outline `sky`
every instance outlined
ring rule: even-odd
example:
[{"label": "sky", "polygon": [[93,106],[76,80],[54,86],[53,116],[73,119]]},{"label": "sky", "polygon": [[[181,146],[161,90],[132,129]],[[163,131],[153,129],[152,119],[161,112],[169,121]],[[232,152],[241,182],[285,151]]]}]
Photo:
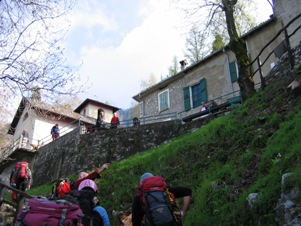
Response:
[{"label": "sky", "polygon": [[[88,80],[87,85],[88,89],[84,93],[79,95],[80,99],[84,100],[88,98],[112,105],[119,108],[124,109],[130,108],[136,102],[132,97],[138,94],[141,90],[141,84],[142,80],[147,81],[151,74],[155,75],[158,82],[164,77],[168,76],[168,69],[172,64],[173,58],[176,56],[179,61],[184,59],[185,41],[188,28],[183,22],[185,19],[184,12],[174,5],[169,3],[176,1],[168,0],[105,0],[101,1],[89,0],[80,1],[73,10],[70,16],[71,25],[65,45],[68,60],[75,64],[81,64],[79,71],[82,81]],[[272,9],[266,0],[255,0],[258,8],[262,9],[256,16],[260,22],[267,20],[272,13]],[[185,4],[183,0],[180,3]]]}]

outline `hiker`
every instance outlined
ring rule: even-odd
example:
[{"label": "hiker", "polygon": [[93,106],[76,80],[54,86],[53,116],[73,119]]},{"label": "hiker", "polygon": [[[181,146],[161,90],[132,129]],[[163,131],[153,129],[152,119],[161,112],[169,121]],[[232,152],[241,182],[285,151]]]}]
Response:
[{"label": "hiker", "polygon": [[96,122],[96,127],[98,128],[103,127],[103,111],[99,111],[99,112]]},{"label": "hiker", "polygon": [[201,111],[205,111],[209,109],[207,105],[203,102],[202,103],[200,112]]},{"label": "hiker", "polygon": [[213,99],[210,103],[209,108],[211,113],[215,113],[219,111],[219,109],[215,109],[217,106],[217,104]]},{"label": "hiker", "polygon": [[51,195],[49,197],[53,199],[54,198],[58,197],[62,197],[66,195],[70,192],[71,188],[71,181],[67,178],[62,178],[55,180],[53,183]]},{"label": "hiker", "polygon": [[[149,198],[144,194],[148,193],[143,189],[148,187],[149,191],[153,190],[156,186],[156,191],[166,191],[166,188],[168,189],[168,193],[169,199],[173,199],[173,204],[175,204],[175,198],[183,198],[183,203],[182,208],[178,211],[174,211],[174,216],[171,212],[171,216],[173,219],[175,214],[178,220],[182,220],[185,215],[190,203],[192,192],[190,188],[185,187],[165,187],[166,184],[163,178],[159,176],[155,176],[150,173],[145,173],[140,177],[140,181],[138,189],[132,203],[132,220],[133,226],[155,225],[155,223],[151,224],[155,219],[156,216],[152,216],[149,218],[148,214],[145,213],[147,208],[145,202],[142,201]],[[158,216],[157,220],[162,221],[160,220],[168,218],[164,216]],[[157,183],[152,186],[150,184],[151,181],[155,182],[160,181],[160,186]],[[153,200],[158,200],[158,198],[154,196]],[[164,211],[161,204],[158,208],[160,208]],[[155,209],[157,207],[153,206],[151,208]],[[150,195],[151,198],[154,195]],[[150,203],[150,199],[147,203]],[[151,212],[156,212],[155,210]],[[169,209],[165,208],[169,211]],[[163,224],[162,222],[159,224]]]},{"label": "hiker", "polygon": [[100,169],[95,169],[92,173],[88,174],[87,172],[80,172],[78,178],[73,184],[71,187],[71,189],[78,189],[78,188],[80,184],[83,180],[88,179],[94,180],[100,178],[101,178],[101,172],[102,172],[107,169],[108,169],[108,165],[110,164],[106,163],[102,165]]},{"label": "hiker", "polygon": [[[78,191],[74,190],[70,192],[71,197],[72,196],[77,197],[80,206],[82,210],[85,215],[90,216],[87,218],[83,217],[82,221],[83,225],[88,225],[86,226],[93,225],[106,226],[110,226],[110,223],[108,215],[106,209],[101,206],[99,201],[97,197],[98,192],[98,188],[96,184],[93,180],[89,179],[85,179],[83,180],[82,180],[78,187]],[[92,218],[93,222],[90,222]]]},{"label": "hiker", "polygon": [[116,129],[120,124],[119,118],[116,113],[114,113],[112,118],[111,121],[111,127],[112,129]]},{"label": "hiker", "polygon": [[59,125],[57,124],[54,125],[56,126],[53,126],[51,130],[51,134],[53,139],[54,140],[58,139],[60,135],[59,132]]},{"label": "hiker", "polygon": [[140,120],[136,117],[134,117],[133,120],[133,126],[139,126],[140,124]]},{"label": "hiker", "polygon": [[[209,108],[203,101],[202,103],[200,112],[201,111],[202,112],[208,110]],[[209,115],[207,114],[203,115],[202,114],[201,118],[207,117]]]},{"label": "hiker", "polygon": [[[10,179],[10,185],[15,188],[22,191],[25,191],[30,189],[32,182],[32,175],[31,171],[28,166],[28,162],[17,162],[11,172]],[[12,192],[12,199],[13,201],[17,201],[17,194],[14,192]]]}]

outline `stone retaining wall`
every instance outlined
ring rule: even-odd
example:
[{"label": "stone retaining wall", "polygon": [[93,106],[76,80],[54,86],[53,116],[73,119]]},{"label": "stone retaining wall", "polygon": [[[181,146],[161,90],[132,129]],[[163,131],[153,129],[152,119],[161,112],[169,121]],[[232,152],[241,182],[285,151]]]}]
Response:
[{"label": "stone retaining wall", "polygon": [[179,120],[143,125],[136,127],[104,130],[93,133],[80,135],[79,128],[42,147],[34,153],[27,153],[21,150],[14,154],[14,158],[7,162],[0,176],[8,183],[11,170],[17,161],[28,161],[32,170],[33,178],[33,186],[37,186],[53,180],[60,177],[64,177],[72,174],[76,174],[82,171],[90,171],[96,167],[100,167],[104,163],[112,163],[123,159],[135,154],[149,149],[170,141],[172,139],[199,127],[207,121],[205,120],[200,120],[189,123],[183,124]]}]

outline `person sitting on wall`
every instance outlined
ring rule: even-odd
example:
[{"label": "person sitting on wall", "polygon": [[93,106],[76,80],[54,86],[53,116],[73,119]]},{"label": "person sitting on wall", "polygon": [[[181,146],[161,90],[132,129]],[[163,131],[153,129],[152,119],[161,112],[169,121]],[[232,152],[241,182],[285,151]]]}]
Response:
[{"label": "person sitting on wall", "polygon": [[[201,110],[201,112],[209,110],[209,108],[203,101],[202,103],[200,112]],[[202,114],[201,118],[207,117],[209,115],[207,114],[203,115]]]},{"label": "person sitting on wall", "polygon": [[219,111],[219,109],[216,109],[217,104],[213,99],[210,103],[209,108],[211,113],[215,113]]}]

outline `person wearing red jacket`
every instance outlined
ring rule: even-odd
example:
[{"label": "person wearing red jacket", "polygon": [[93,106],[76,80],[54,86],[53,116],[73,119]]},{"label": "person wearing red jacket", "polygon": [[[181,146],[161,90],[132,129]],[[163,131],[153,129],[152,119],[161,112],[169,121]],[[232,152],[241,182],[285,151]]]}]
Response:
[{"label": "person wearing red jacket", "polygon": [[75,181],[71,188],[73,190],[77,190],[80,184],[83,180],[88,179],[94,180],[100,178],[101,178],[101,172],[102,172],[107,169],[109,164],[107,163],[106,163],[102,165],[100,169],[95,169],[92,173],[88,174],[87,172],[83,172],[79,173],[78,179]]},{"label": "person wearing red jacket", "polygon": [[120,124],[119,118],[118,117],[116,113],[115,112],[111,120],[111,128],[113,129],[117,128]]}]

